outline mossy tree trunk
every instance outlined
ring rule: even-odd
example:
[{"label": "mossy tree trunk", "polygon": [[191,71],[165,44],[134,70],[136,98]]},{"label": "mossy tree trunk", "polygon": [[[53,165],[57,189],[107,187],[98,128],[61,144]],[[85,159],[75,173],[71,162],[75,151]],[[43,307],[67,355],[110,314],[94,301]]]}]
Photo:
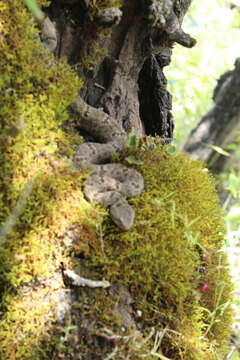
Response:
[{"label": "mossy tree trunk", "polygon": [[[41,33],[42,46],[28,11],[19,0],[6,0],[0,6],[0,51],[0,67],[3,71],[1,82],[0,186],[2,193],[0,199],[0,287],[1,297],[0,358],[18,360],[59,360],[126,359],[133,360],[154,358],[180,360],[216,360],[215,354],[225,354],[231,320],[229,301],[231,289],[225,258],[219,251],[223,242],[222,218],[212,182],[200,164],[191,160],[183,154],[170,156],[162,145],[154,143],[144,149],[135,146],[141,161],[133,165],[144,179],[145,191],[130,202],[136,211],[136,220],[129,231],[122,231],[113,224],[105,209],[87,201],[83,196],[82,187],[89,174],[73,165],[76,147],[82,140],[75,128],[91,143],[98,134],[98,122],[116,126],[116,120],[127,131],[134,131],[139,134],[160,135],[162,142],[169,142],[173,135],[173,122],[171,112],[171,97],[167,90],[163,69],[169,62],[174,41],[190,48],[196,42],[181,29],[182,19],[190,4],[191,0],[63,0],[55,1],[39,0],[50,20],[44,23],[49,30]],[[79,105],[80,119],[96,126],[84,126],[71,116]],[[76,101],[78,90],[83,99]],[[117,137],[114,131],[110,131],[112,138]],[[90,144],[94,152],[98,146]],[[209,196],[205,202],[206,188]]]}]

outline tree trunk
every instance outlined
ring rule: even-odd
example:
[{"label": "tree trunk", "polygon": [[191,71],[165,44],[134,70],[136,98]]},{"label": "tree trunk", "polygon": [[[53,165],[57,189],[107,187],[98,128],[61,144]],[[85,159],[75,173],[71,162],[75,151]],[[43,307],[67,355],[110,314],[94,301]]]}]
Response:
[{"label": "tree trunk", "polygon": [[234,141],[238,130],[240,129],[240,96],[239,92],[240,86],[240,70],[239,59],[237,59],[235,63],[235,68],[231,71],[229,71],[222,75],[219,80],[213,95],[214,104],[212,108],[202,119],[195,129],[191,133],[184,146],[184,150],[194,158],[204,161],[214,173],[220,173],[223,169],[226,162],[229,158],[217,152],[213,147],[216,146],[223,148]]},{"label": "tree trunk", "polygon": [[[140,135],[158,135],[165,141],[171,141],[173,134],[173,122],[171,112],[171,97],[166,89],[167,82],[163,74],[163,67],[169,64],[174,40],[190,48],[196,42],[181,30],[181,22],[190,4],[190,0],[179,1],[165,0],[161,5],[156,1],[141,1],[122,1],[121,15],[117,18],[112,17],[112,21],[101,18],[101,10],[90,15],[84,1],[69,1],[53,2],[50,8],[46,10],[52,21],[56,23],[58,42],[55,52],[56,57],[66,56],[70,64],[77,67],[80,61],[81,65],[79,72],[84,81],[84,86],[81,91],[81,95],[87,103],[97,108],[101,108],[111,116],[118,120],[126,131],[133,131]],[[99,32],[108,33],[104,36],[99,36]],[[91,15],[95,21],[91,22],[89,18]],[[75,14],[85,14],[80,17]]]},{"label": "tree trunk", "polygon": [[[168,155],[162,147],[147,146],[130,169],[124,165],[121,157],[111,164],[112,157],[123,150],[127,135],[131,131],[139,135],[159,135],[163,144],[171,141],[173,134],[173,121],[171,111],[171,99],[163,69],[170,61],[172,49],[175,42],[191,48],[196,42],[181,29],[181,22],[192,0],[77,0],[41,1],[47,15],[40,27],[42,44],[55,55],[55,59],[37,41],[37,35],[22,3],[17,0],[6,0],[6,5],[0,6],[0,13],[4,15],[0,34],[1,66],[4,70],[1,104],[0,167],[1,206],[0,249],[1,262],[0,277],[1,300],[0,355],[1,359],[110,360],[153,358],[180,360],[194,358],[215,359],[212,348],[220,354],[224,353],[230,325],[229,295],[231,288],[224,257],[218,251],[222,243],[222,228],[218,205],[211,182],[201,166],[182,154],[177,157]],[[96,202],[110,207],[110,214],[121,230],[113,225],[106,210],[97,206]],[[214,311],[214,320],[206,315],[215,309],[217,298],[220,311]],[[76,93],[80,86],[79,76],[85,81],[76,100]],[[134,209],[138,211],[138,218],[132,229],[128,232],[134,221]],[[204,196],[206,187],[211,195],[206,203]],[[85,138],[85,142],[81,143],[76,127]],[[125,198],[135,197],[130,206]],[[79,165],[88,165],[86,172]],[[68,64],[77,71],[78,77]],[[208,222],[209,213],[214,215]],[[66,57],[68,65],[61,58]]]}]

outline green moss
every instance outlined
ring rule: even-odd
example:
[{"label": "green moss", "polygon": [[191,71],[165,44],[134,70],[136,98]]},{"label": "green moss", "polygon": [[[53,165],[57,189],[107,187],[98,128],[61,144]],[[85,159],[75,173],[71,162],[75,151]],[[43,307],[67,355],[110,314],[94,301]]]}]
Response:
[{"label": "green moss", "polygon": [[121,6],[121,1],[119,0],[90,0],[89,2],[89,6],[92,12],[97,11],[101,9],[110,8],[120,8]]},{"label": "green moss", "polygon": [[[0,4],[0,48],[1,52],[0,65],[1,74],[0,85],[0,130],[0,186],[1,190],[0,207],[0,264],[1,317],[0,340],[0,359],[50,359],[55,345],[53,337],[55,329],[53,323],[54,293],[62,286],[60,282],[46,288],[35,288],[31,284],[38,278],[52,279],[58,271],[61,260],[70,266],[73,261],[69,256],[70,251],[83,252],[86,258],[83,275],[98,279],[104,277],[112,283],[119,282],[127,285],[135,302],[134,309],[143,311],[140,322],[141,338],[136,337],[133,329],[129,329],[129,341],[119,345],[115,358],[120,359],[123,354],[135,360],[146,354],[147,359],[155,358],[153,351],[161,352],[173,360],[213,360],[224,353],[231,321],[229,303],[231,288],[225,257],[220,251],[223,241],[223,221],[212,179],[198,163],[181,154],[170,156],[160,147],[153,151],[141,153],[143,165],[138,167],[145,180],[145,191],[131,202],[136,211],[136,220],[132,229],[124,234],[112,225],[107,217],[105,223],[100,228],[101,217],[95,207],[85,201],[81,192],[81,186],[86,175],[71,169],[63,157],[69,157],[80,138],[71,128],[66,134],[59,125],[67,118],[65,109],[73,100],[82,83],[64,60],[56,61],[40,44],[36,39],[37,32],[25,7],[18,0],[8,0]],[[89,318],[118,332],[122,319],[112,311],[115,300],[110,298],[106,290],[98,289],[92,296],[90,306],[86,307]],[[79,243],[67,249],[63,241],[65,232],[73,226],[79,237]],[[29,184],[33,184],[24,202],[19,200]],[[166,333],[158,347],[157,334],[165,329]],[[210,292],[201,292],[198,287],[203,283],[209,286]],[[92,2],[94,8],[111,5],[106,2]],[[83,355],[87,347],[83,337],[81,345]],[[3,237],[2,230],[7,223],[11,225]],[[200,266],[206,270],[202,274],[199,270]],[[154,335],[150,335],[153,327]]]},{"label": "green moss", "polygon": [[[39,351],[45,352],[40,346],[41,342],[45,337],[52,325],[55,295],[63,285],[61,279],[54,281],[47,287],[37,287],[37,292],[31,282],[37,279],[53,279],[59,271],[60,261],[66,262],[65,248],[61,243],[65,233],[73,223],[85,224],[85,235],[88,234],[88,241],[91,242],[95,235],[92,231],[87,218],[96,216],[91,208],[84,200],[80,188],[82,180],[82,173],[70,172],[65,168],[57,168],[54,172],[41,174],[35,180],[35,186],[28,200],[23,213],[18,220],[14,230],[5,242],[8,253],[3,258],[8,264],[1,263],[1,276],[4,294],[2,301],[4,308],[1,320],[0,338],[1,344],[0,354],[5,358],[10,358],[14,347],[15,359],[42,359],[42,356],[38,357]],[[14,289],[18,289],[18,295],[13,293]],[[13,348],[13,338],[16,338]]]},{"label": "green moss", "polygon": [[51,2],[51,0],[38,0],[37,2],[40,6],[45,7],[46,7],[50,6]]},{"label": "green moss", "polygon": [[[213,180],[200,163],[192,160],[183,154],[167,155],[160,146],[155,151],[143,153],[142,157],[143,165],[138,167],[144,176],[145,182],[145,190],[139,197],[130,200],[136,211],[136,218],[133,228],[127,232],[121,232],[113,225],[105,224],[104,250],[106,257],[100,252],[93,255],[93,265],[102,265],[102,270],[105,277],[112,282],[119,281],[129,286],[135,302],[134,307],[143,311],[143,319],[151,319],[147,327],[153,326],[160,331],[164,328],[168,328],[168,335],[162,341],[161,348],[164,354],[171,359],[209,359],[216,359],[218,354],[224,353],[229,338],[231,319],[230,305],[232,288],[225,257],[220,251],[224,239],[223,216],[215,192]],[[199,287],[202,283],[208,285],[210,291],[203,293]],[[199,269],[203,267],[203,274]]]},{"label": "green moss", "polygon": [[[37,31],[26,8],[21,1],[7,0],[0,5],[0,50],[2,55],[0,61],[1,76],[0,83],[0,126],[1,130],[0,141],[0,186],[1,190],[0,205],[0,291],[0,314],[1,318],[0,341],[0,359],[44,359],[39,355],[41,338],[48,332],[46,322],[51,323],[51,308],[54,304],[54,295],[56,288],[52,288],[52,298],[47,301],[48,294],[43,287],[36,292],[31,283],[40,277],[51,278],[59,267],[60,262],[65,260],[64,247],[58,245],[64,233],[75,221],[85,225],[85,231],[91,238],[92,230],[87,217],[96,218],[96,214],[83,198],[81,191],[82,180],[85,175],[79,172],[71,171],[67,162],[62,159],[71,155],[75,144],[80,142],[80,137],[72,131],[64,133],[60,126],[67,117],[66,108],[74,99],[82,83],[64,60],[56,62],[51,54],[45,50],[37,39]],[[45,1],[41,5],[48,5]],[[61,281],[58,286],[62,286]]]},{"label": "green moss", "polygon": [[[96,34],[96,39],[88,43],[86,41],[86,43],[82,50],[80,58],[81,63],[84,68],[88,71],[94,71],[97,67],[100,62],[107,54],[106,50],[100,46],[102,45],[99,44],[99,40],[100,32],[98,36]],[[107,32],[106,37],[110,37],[110,33],[108,29]],[[98,29],[98,27],[97,26],[96,29],[96,33]],[[106,29],[105,32],[106,34]]]}]

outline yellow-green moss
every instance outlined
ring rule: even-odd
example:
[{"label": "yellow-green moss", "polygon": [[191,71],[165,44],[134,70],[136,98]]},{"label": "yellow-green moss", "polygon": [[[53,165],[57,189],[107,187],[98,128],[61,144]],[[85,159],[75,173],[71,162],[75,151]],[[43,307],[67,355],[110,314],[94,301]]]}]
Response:
[{"label": "yellow-green moss", "polygon": [[[21,292],[21,284],[26,284],[36,279],[52,279],[59,270],[60,262],[66,260],[65,248],[63,238],[66,231],[74,224],[79,224],[80,229],[83,233],[83,224],[85,224],[85,235],[90,235],[93,243],[95,235],[89,222],[89,217],[97,222],[96,212],[83,198],[80,188],[82,177],[81,173],[69,171],[66,167],[43,173],[36,178],[34,189],[29,197],[25,208],[10,236],[6,241],[5,246],[8,250],[8,254],[1,254],[3,259],[6,259],[8,266],[1,267],[1,277],[6,284],[3,288],[4,294],[2,305],[6,307],[1,319],[0,340],[1,345],[0,352],[4,358],[9,359],[13,350],[17,359],[43,359],[38,356],[41,349],[40,343],[46,335],[54,320],[52,313],[54,305],[54,293],[63,286],[62,280],[53,282],[51,286],[40,288],[36,291],[30,285],[25,288],[25,292]],[[19,287],[19,295],[12,296],[12,290]],[[9,256],[11,264],[7,262]]]},{"label": "yellow-green moss", "polygon": [[[91,42],[85,44],[81,52],[80,60],[83,67],[88,71],[92,71],[96,70],[97,64],[98,66],[100,62],[103,58],[103,57],[107,55],[107,52],[100,46],[99,41],[99,37],[98,39],[90,41]],[[108,29],[106,37],[109,37],[110,33]]]},{"label": "yellow-green moss", "polygon": [[90,0],[89,2],[89,6],[92,11],[97,11],[101,9],[110,8],[117,8],[121,7],[121,1],[119,0]]},{"label": "yellow-green moss", "polygon": [[[64,60],[55,63],[53,58],[41,45],[36,39],[37,32],[24,6],[18,1],[6,1],[0,8],[0,16],[2,27],[0,46],[1,55],[0,66],[2,76],[0,81],[1,95],[0,101],[1,111],[0,115],[1,125],[1,135],[0,139],[1,153],[1,181],[9,189],[9,177],[12,182],[11,191],[7,191],[7,197],[10,202],[15,200],[22,186],[36,171],[39,166],[44,163],[44,155],[41,160],[40,154],[53,155],[57,154],[59,144],[66,141],[65,136],[60,129],[59,126],[66,117],[65,107],[74,99],[81,84],[80,80],[68,66]],[[5,218],[5,212],[0,216]],[[6,202],[6,196],[3,201]]]},{"label": "yellow-green moss", "polygon": [[[94,255],[92,260],[94,265],[101,265],[104,276],[112,282],[119,281],[129,286],[135,302],[134,307],[143,311],[143,319],[153,319],[147,324],[161,330],[167,326],[170,335],[163,339],[161,347],[165,355],[171,359],[198,360],[217,359],[217,355],[224,353],[229,338],[231,319],[230,302],[232,288],[225,256],[220,250],[224,239],[223,216],[215,192],[213,180],[200,163],[192,160],[183,154],[167,155],[162,147],[153,151],[143,153],[142,157],[143,165],[137,167],[145,178],[145,190],[140,196],[130,201],[136,210],[136,218],[133,228],[127,232],[121,232],[113,225],[105,224],[104,251],[105,257],[101,251]],[[211,289],[207,292],[202,292],[199,288],[200,284],[205,284]],[[199,269],[203,267],[203,274]]]},{"label": "yellow-green moss", "polygon": [[[81,141],[81,137],[72,132],[65,134],[59,126],[67,117],[66,108],[75,98],[82,82],[67,64],[65,60],[55,61],[52,55],[45,50],[37,39],[37,31],[27,10],[21,1],[7,0],[0,4],[0,70],[2,75],[0,81],[0,126],[1,130],[0,141],[0,186],[1,190],[0,205],[0,313],[1,318],[0,339],[0,358],[4,360],[9,359],[43,359],[44,348],[41,355],[37,355],[40,351],[40,343],[47,330],[46,322],[51,323],[51,302],[46,302],[46,289],[40,288],[37,293],[30,287],[27,295],[21,292],[21,284],[33,281],[39,277],[49,277],[53,276],[61,261],[65,259],[64,247],[61,243],[64,232],[74,223],[85,224],[86,233],[93,234],[88,218],[96,219],[96,213],[84,200],[81,191],[81,185],[84,174],[72,171],[66,161],[62,159],[71,155],[75,145]],[[29,193],[22,205],[20,199],[29,184]],[[43,0],[41,5],[48,5]],[[53,294],[56,289],[52,289]]]},{"label": "yellow-green moss", "polygon": [[[136,221],[130,232],[122,233],[107,220],[102,226],[100,236],[95,230],[95,225],[101,219],[94,207],[84,200],[80,189],[85,175],[80,172],[74,172],[62,158],[71,155],[74,145],[81,139],[74,132],[64,133],[59,126],[67,117],[65,110],[75,96],[82,83],[63,60],[56,62],[50,54],[42,48],[36,37],[37,32],[24,6],[17,0],[8,0],[0,4],[0,92],[0,166],[1,170],[0,179],[1,196],[0,201],[0,224],[4,226],[15,209],[26,184],[32,183],[30,194],[6,237],[0,236],[0,284],[1,300],[0,359],[42,360],[52,358],[48,348],[41,347],[42,341],[51,343],[51,338],[46,337],[53,320],[51,310],[54,305],[54,296],[46,303],[46,288],[39,289],[36,294],[30,285],[26,295],[24,291],[30,282],[42,277],[51,278],[59,269],[60,261],[70,262],[63,243],[64,233],[74,224],[79,234],[80,244],[75,244],[75,252],[82,251],[86,253],[87,272],[98,278],[105,277],[112,283],[116,281],[127,284],[135,301],[134,308],[142,311],[142,334],[147,338],[153,326],[155,331],[168,330],[160,346],[164,355],[174,360],[214,360],[223,353],[228,339],[231,316],[229,306],[231,287],[225,257],[220,251],[223,241],[223,219],[214,190],[213,181],[200,164],[181,154],[170,156],[160,147],[152,152],[146,152],[141,155],[143,163],[139,168],[145,178],[145,191],[131,202],[136,211]],[[94,293],[96,298],[89,310],[90,317],[97,315],[101,324],[118,328],[120,320],[111,313],[112,301],[100,290]],[[137,360],[143,354],[148,354],[147,359],[155,358],[150,354],[154,338],[150,338],[139,347],[139,340],[134,338],[126,345],[118,348],[131,359]],[[115,2],[92,2],[92,7],[115,6]],[[207,284],[211,291],[204,293],[199,290],[199,284]],[[199,271],[201,265],[205,268],[204,274]],[[52,296],[56,289],[50,287]]]}]

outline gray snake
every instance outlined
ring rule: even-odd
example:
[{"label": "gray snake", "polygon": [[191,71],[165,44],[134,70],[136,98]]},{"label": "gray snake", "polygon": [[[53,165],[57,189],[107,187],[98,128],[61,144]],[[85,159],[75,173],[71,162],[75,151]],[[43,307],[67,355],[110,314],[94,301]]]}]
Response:
[{"label": "gray snake", "polygon": [[81,128],[89,133],[100,142],[88,142],[78,145],[74,159],[74,163],[76,167],[85,168],[94,165],[94,170],[90,177],[85,182],[83,189],[84,194],[88,200],[95,202],[104,206],[109,206],[110,215],[114,223],[123,230],[129,230],[133,224],[135,215],[134,209],[129,204],[126,199],[139,195],[144,190],[144,181],[142,175],[134,169],[129,168],[120,163],[105,163],[110,162],[113,155],[123,150],[127,136],[120,123],[110,116],[102,111],[86,104],[79,96],[76,101],[71,106],[71,110],[80,117]]}]

